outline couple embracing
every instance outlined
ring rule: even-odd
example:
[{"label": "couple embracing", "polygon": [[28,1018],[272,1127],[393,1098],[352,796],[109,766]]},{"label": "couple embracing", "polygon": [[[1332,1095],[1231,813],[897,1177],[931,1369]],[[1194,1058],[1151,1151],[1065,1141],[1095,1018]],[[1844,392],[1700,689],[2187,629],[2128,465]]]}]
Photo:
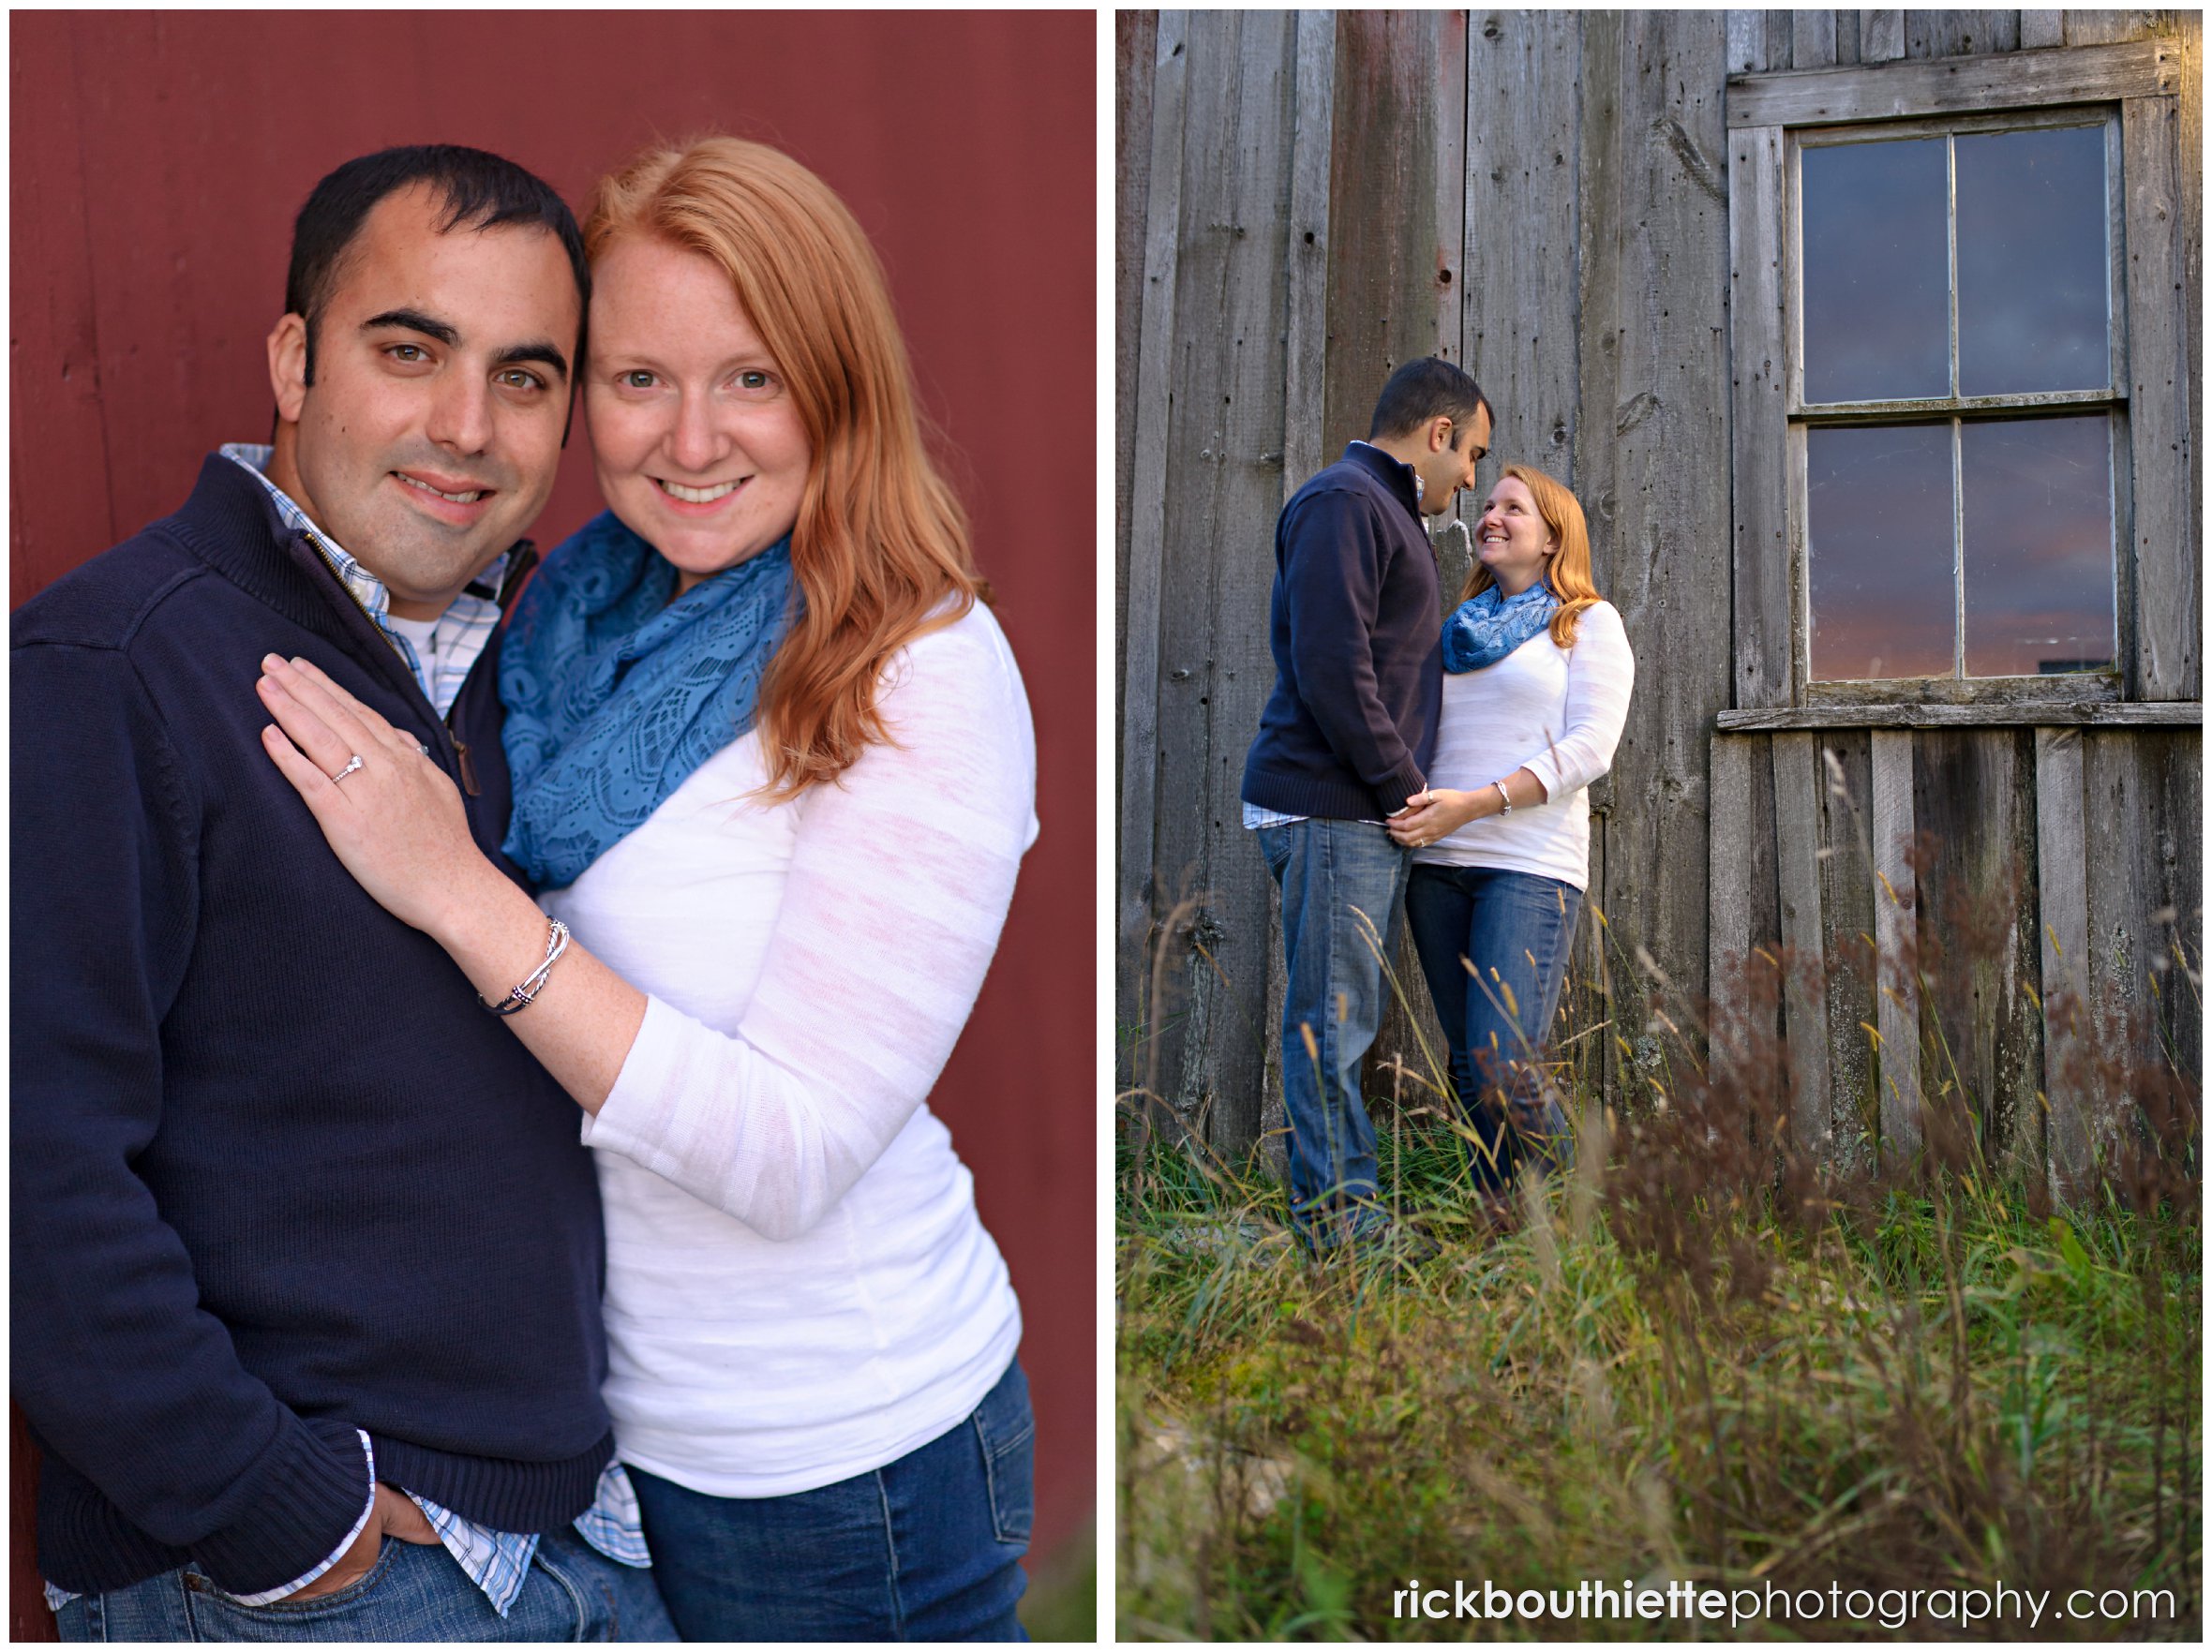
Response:
[{"label": "couple embracing", "polygon": [[1359,1071],[1385,1008],[1383,969],[1407,924],[1448,1042],[1450,1079],[1464,1131],[1478,1221],[1510,1223],[1516,1173],[1547,1174],[1572,1162],[1573,1131],[1541,1060],[1589,874],[1589,784],[1607,771],[1624,725],[1635,667],[1619,613],[1595,591],[1584,513],[1564,485],[1527,465],[1508,463],[1479,514],[1470,572],[1457,605],[1442,617],[1437,564],[1422,520],[1447,513],[1490,447],[1493,409],[1472,379],[1446,362],[1427,357],[1397,369],[1380,394],[1368,435],[1293,494],[1278,521],[1270,640],[1278,675],[1243,776],[1244,816],[1280,890],[1287,985],[1281,1029],[1292,1216],[1300,1239],[1316,1253],[1348,1250],[1417,1260],[1436,1250],[1425,1234],[1397,1230],[1379,1199],[1375,1133],[1362,1100]]},{"label": "couple embracing", "polygon": [[[873,251],[828,186],[772,148],[711,138],[643,155],[600,182],[582,227],[548,186],[500,156],[446,146],[388,150],[338,167],[298,215],[284,313],[267,340],[274,444],[223,446],[184,505],[20,609],[13,631],[13,1387],[44,1455],[37,1556],[66,1639],[1018,1639],[1032,1433],[1015,1296],[929,1092],[976,1000],[1035,826],[1032,727],[1019,675],[971,561],[961,509],[923,453],[907,359]],[[531,572],[525,530],[546,501],[579,398],[607,509]]]}]

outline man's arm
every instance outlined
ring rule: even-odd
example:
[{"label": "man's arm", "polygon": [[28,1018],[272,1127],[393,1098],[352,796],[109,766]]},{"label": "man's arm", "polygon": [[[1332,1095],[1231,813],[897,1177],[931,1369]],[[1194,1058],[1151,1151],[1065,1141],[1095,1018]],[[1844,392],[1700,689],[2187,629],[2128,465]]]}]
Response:
[{"label": "man's arm", "polygon": [[303,1421],[240,1365],[227,1327],[200,1307],[191,1259],[134,1167],[160,1125],[163,1109],[162,1020],[185,979],[203,893],[198,882],[198,805],[189,773],[127,657],[112,648],[32,643],[12,649],[12,1389],[41,1440],[152,1539],[191,1554],[224,1590],[249,1595],[296,1580],[342,1547],[370,1495],[362,1451],[350,1423]]},{"label": "man's arm", "polygon": [[1301,697],[1338,759],[1375,792],[1385,813],[1395,813],[1424,786],[1424,778],[1380,697],[1373,662],[1372,631],[1377,618],[1387,555],[1366,502],[1347,492],[1323,492],[1308,497],[1285,527],[1282,573],[1289,615],[1291,651]]}]

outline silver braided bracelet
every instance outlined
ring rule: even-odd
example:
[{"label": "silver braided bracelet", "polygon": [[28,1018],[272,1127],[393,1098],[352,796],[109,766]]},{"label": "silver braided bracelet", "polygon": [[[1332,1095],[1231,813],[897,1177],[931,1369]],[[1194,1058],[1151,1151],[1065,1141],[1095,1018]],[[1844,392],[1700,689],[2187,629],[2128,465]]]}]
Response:
[{"label": "silver braided bracelet", "polygon": [[549,928],[546,956],[535,971],[514,989],[497,1005],[487,1002],[479,994],[479,1003],[489,1012],[499,1016],[511,1016],[529,1006],[542,990],[554,965],[564,952],[569,941],[569,929],[560,919],[549,919]]}]

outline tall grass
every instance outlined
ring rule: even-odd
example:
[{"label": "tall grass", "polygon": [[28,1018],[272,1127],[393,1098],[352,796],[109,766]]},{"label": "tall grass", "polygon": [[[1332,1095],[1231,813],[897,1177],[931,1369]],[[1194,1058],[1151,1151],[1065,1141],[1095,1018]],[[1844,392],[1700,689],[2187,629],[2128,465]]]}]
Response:
[{"label": "tall grass", "polygon": [[1921,1098],[1920,1148],[1876,1156],[1870,1142],[1795,1141],[1789,1053],[1773,1029],[1789,960],[1755,964],[1726,1015],[1696,1014],[1644,972],[1655,1056],[1624,1063],[1620,1108],[1609,1113],[1582,1080],[1580,1156],[1562,1184],[1521,1186],[1522,1226],[1501,1238],[1472,1218],[1462,1147],[1432,1070],[1382,1131],[1382,1187],[1443,1243],[1432,1262],[1309,1260],[1289,1240],[1282,1191],[1253,1165],[1224,1162],[1187,1133],[1125,1129],[1117,1167],[1118,1619],[1124,1637],[1301,1638],[1687,1635],[1682,1621],[1427,1620],[1393,1614],[1409,1581],[1570,1591],[1585,1580],[1821,1592],[1830,1609],[1735,1631],[1818,1637],[1962,1633],[1934,1595],[1891,1623],[1835,1608],[1853,1590],[2122,1590],[2114,1616],[1965,1625],[1977,1635],[2197,1637],[2201,1617],[2201,1251],[2195,1085],[2169,1063],[2123,1061],[2121,1032],[2074,1044],[2068,1080],[2115,1099],[2093,1184],[2060,1208],[2032,1168],[1990,1163],[1956,1087]]}]

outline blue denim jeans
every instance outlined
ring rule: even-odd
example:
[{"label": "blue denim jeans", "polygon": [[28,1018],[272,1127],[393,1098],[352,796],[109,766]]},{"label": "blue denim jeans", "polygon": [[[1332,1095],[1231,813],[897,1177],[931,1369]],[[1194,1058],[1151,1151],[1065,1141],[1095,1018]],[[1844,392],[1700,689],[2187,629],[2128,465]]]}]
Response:
[{"label": "blue denim jeans", "polygon": [[1025,1379],[1017,1362],[968,1418],[945,1434],[883,1467],[818,1489],[767,1498],[724,1498],[695,1492],[631,1466],[656,1577],[682,1638],[694,1641],[1024,1640],[1015,1607],[1026,1585],[1021,1565],[1031,1532],[1033,1421]]},{"label": "blue denim jeans", "polygon": [[1258,829],[1259,847],[1281,892],[1287,984],[1281,1027],[1281,1064],[1290,1138],[1288,1156],[1293,1214],[1312,1243],[1321,1241],[1312,1219],[1324,1210],[1377,1198],[1376,1137],[1362,1098],[1359,1071],[1385,1008],[1382,960],[1394,955],[1404,913],[1410,856],[1379,824],[1311,819]]},{"label": "blue denim jeans", "polygon": [[282,1600],[261,1606],[239,1605],[190,1565],[117,1590],[70,1600],[56,1615],[60,1637],[67,1641],[673,1641],[677,1635],[655,1590],[653,1570],[622,1566],[593,1550],[570,1528],[543,1536],[524,1584],[504,1619],[443,1547],[386,1539],[369,1573],[346,1588],[303,1602]]},{"label": "blue denim jeans", "polygon": [[1490,1193],[1510,1185],[1515,1171],[1524,1163],[1542,1172],[1564,1168],[1573,1161],[1573,1138],[1556,1091],[1536,1067],[1557,1005],[1583,895],[1564,882],[1517,871],[1422,863],[1413,868],[1407,900],[1409,927],[1448,1042],[1451,1079],[1464,1117],[1476,1134],[1468,1151],[1476,1189]]}]

